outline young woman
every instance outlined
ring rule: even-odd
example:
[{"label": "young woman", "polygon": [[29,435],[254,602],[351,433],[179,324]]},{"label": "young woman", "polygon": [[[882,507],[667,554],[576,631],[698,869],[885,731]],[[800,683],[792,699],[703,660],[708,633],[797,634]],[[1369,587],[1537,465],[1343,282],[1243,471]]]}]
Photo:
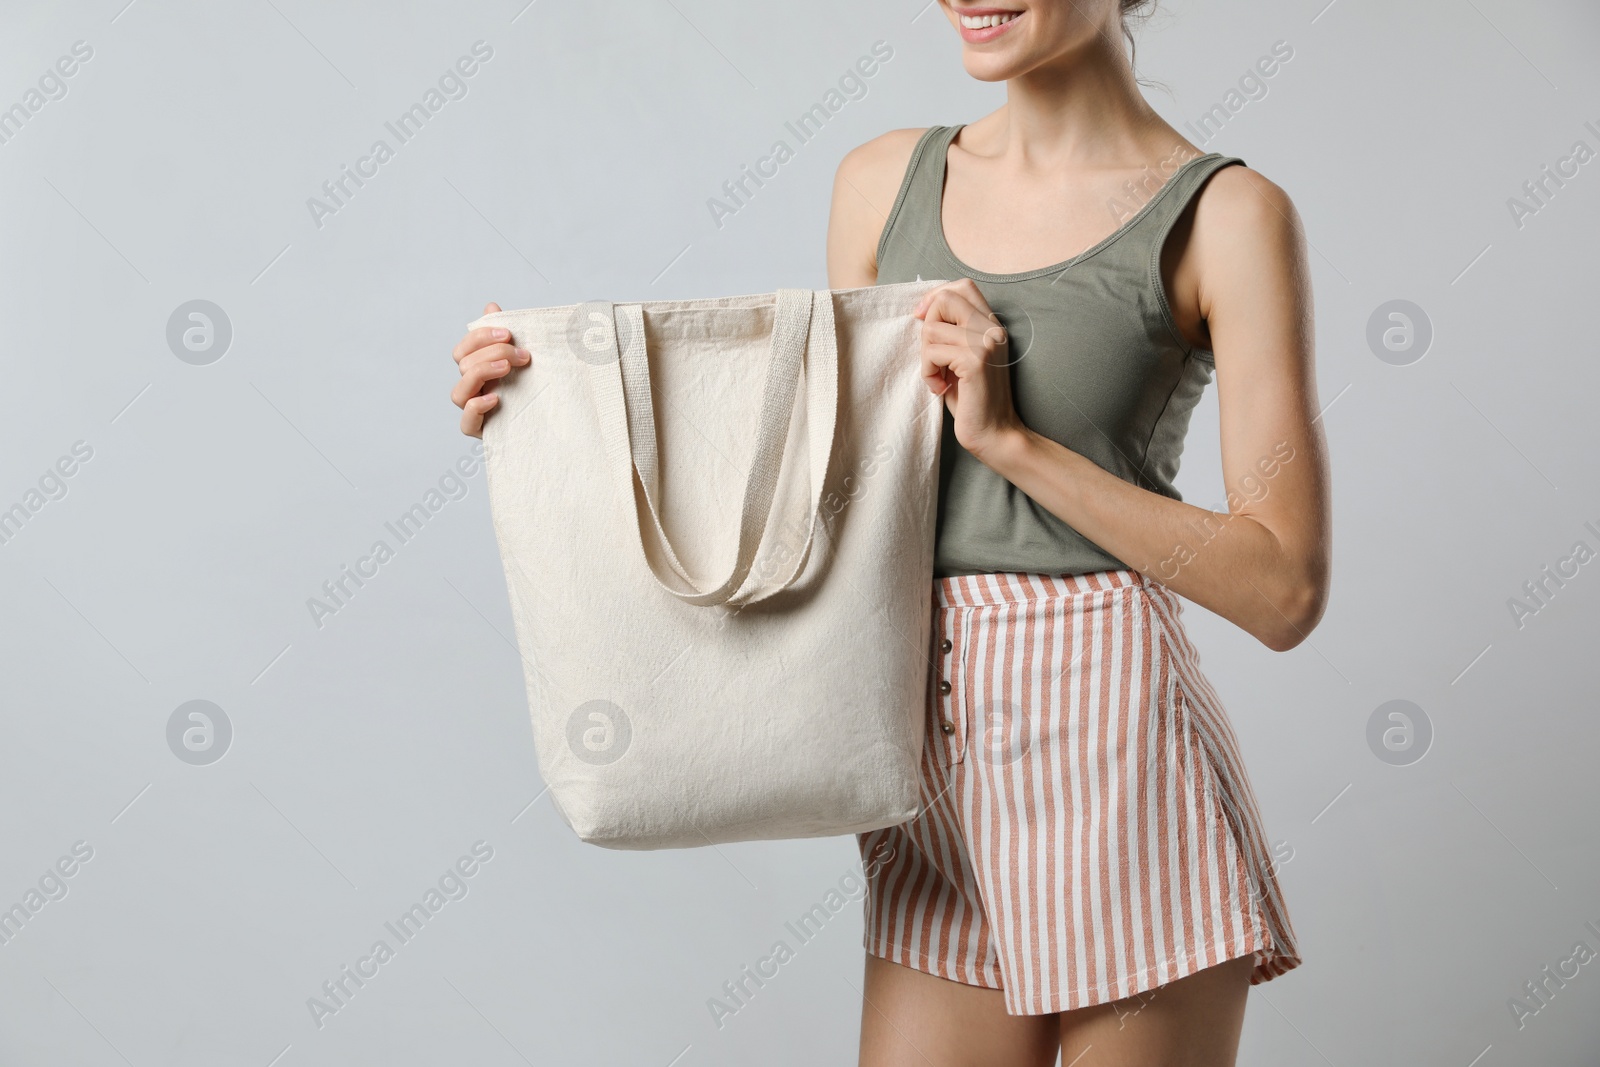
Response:
[{"label": "young woman", "polygon": [[[1200,151],[1157,115],[1141,96],[1124,41],[1145,0],[1004,0],[1000,7],[939,0],[961,39],[968,74],[1007,85],[1006,105],[971,124],[890,132],[848,153],[837,173],[827,244],[831,288],[953,278],[923,302],[922,377],[945,402],[924,812],[909,824],[860,836],[862,852],[895,857],[872,875],[860,1061],[865,1065],[1051,1065],[1233,1065],[1249,987],[1300,964],[1295,938],[1232,729],[1180,623],[1178,593],[1233,621],[1274,651],[1297,646],[1322,616],[1329,578],[1328,485],[1316,400],[1308,271],[1296,211],[1285,193],[1235,158]],[[1192,407],[1215,374],[1229,509],[1221,514],[1180,502],[1172,484]]]},{"label": "young woman", "polygon": [[[1234,1064],[1248,987],[1298,966],[1301,958],[1234,733],[1181,622],[1179,593],[1239,625],[1274,651],[1297,646],[1322,616],[1329,580],[1328,477],[1317,415],[1308,270],[1296,211],[1285,193],[1235,158],[1202,152],[1156,115],[1141,96],[1124,39],[1149,0],[1006,0],[1002,7],[937,0],[963,41],[968,74],[1007,85],[1007,104],[972,124],[890,132],[848,153],[837,171],[827,242],[829,287],[949,279],[920,304],[922,380],[945,401],[922,813],[910,823],[859,836],[871,864],[860,1060],[863,1067],[1070,1066],[1221,1067]],[[1182,503],[1172,485],[1192,408],[1214,374],[1218,384],[1226,513]],[[484,328],[456,345],[463,432],[476,436],[497,401],[491,385],[529,357]]]}]

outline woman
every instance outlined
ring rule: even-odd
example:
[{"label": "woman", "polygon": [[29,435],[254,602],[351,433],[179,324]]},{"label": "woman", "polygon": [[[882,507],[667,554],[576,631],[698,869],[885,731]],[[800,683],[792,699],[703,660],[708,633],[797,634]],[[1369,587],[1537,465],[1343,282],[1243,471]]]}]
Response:
[{"label": "woman", "polygon": [[[1004,8],[938,0],[963,41],[968,74],[1007,85],[1007,104],[971,125],[890,132],[850,152],[837,170],[826,250],[831,288],[954,278],[922,300],[921,376],[945,401],[923,813],[907,824],[859,836],[862,853],[875,856],[867,907],[861,1062],[865,1067],[1070,1064],[1233,1065],[1249,986],[1299,965],[1298,948],[1232,729],[1184,631],[1176,593],[1196,601],[1280,651],[1295,647],[1322,617],[1329,579],[1328,486],[1315,392],[1308,271],[1296,211],[1283,191],[1232,157],[1201,153],[1142,99],[1125,44],[1127,19],[1148,13],[1146,0],[1006,0]],[[1172,483],[1192,407],[1215,373],[1229,510],[1218,514],[1180,501]],[[498,399],[484,388],[529,357],[481,329],[456,346],[463,431],[475,436]]]}]

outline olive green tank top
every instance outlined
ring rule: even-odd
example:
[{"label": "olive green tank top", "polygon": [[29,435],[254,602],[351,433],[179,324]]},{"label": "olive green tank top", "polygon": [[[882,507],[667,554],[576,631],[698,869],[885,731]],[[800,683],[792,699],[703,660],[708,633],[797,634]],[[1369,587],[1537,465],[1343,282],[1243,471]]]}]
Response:
[{"label": "olive green tank top", "polygon": [[[1112,235],[1067,261],[1025,272],[998,275],[969,268],[957,259],[946,242],[940,217],[947,150],[961,126],[929,128],[916,146],[878,246],[878,284],[971,277],[1009,332],[1013,402],[1023,424],[1130,482],[1175,499],[1182,499],[1173,485],[1191,413],[1213,373],[1212,353],[1189,346],[1177,328],[1161,281],[1160,256],[1165,239],[1182,212],[1212,173],[1243,159],[1210,153],[1189,159],[1166,178],[1153,174],[1145,188],[1131,187],[1123,200],[1127,220]],[[941,447],[935,577],[1007,571],[1074,575],[1126,566],[965,451],[956,440],[952,416],[946,408]]]}]

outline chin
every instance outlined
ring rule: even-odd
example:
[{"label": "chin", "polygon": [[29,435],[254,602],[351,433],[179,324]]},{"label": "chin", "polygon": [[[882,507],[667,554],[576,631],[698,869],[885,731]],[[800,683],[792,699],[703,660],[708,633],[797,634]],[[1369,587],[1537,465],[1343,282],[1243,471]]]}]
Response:
[{"label": "chin", "polygon": [[963,42],[963,63],[969,75],[980,81],[1002,81],[1026,69],[1031,32],[1043,13],[1018,0],[1002,1],[998,4],[947,2],[947,14]]},{"label": "chin", "polygon": [[990,0],[973,4],[962,0],[942,0],[948,18],[963,41],[963,64],[968,74],[978,81],[997,82],[1012,79],[1086,43],[1098,31],[1077,0]]},{"label": "chin", "polygon": [[968,75],[977,81],[993,83],[1005,82],[1024,73],[1034,65],[1025,61],[1020,56],[1008,57],[992,53],[976,54],[970,49],[964,49],[963,66]]}]

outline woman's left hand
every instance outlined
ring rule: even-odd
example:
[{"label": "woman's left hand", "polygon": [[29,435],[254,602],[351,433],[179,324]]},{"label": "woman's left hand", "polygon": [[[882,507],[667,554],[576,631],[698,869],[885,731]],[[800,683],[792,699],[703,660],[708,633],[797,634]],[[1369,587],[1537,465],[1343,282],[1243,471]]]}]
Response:
[{"label": "woman's left hand", "polygon": [[954,419],[955,436],[962,447],[983,461],[984,453],[1015,433],[1025,429],[1015,409],[1011,390],[1008,334],[973,280],[963,279],[933,290],[920,301],[913,314],[923,320],[921,359],[923,380],[936,395],[942,395]]}]

